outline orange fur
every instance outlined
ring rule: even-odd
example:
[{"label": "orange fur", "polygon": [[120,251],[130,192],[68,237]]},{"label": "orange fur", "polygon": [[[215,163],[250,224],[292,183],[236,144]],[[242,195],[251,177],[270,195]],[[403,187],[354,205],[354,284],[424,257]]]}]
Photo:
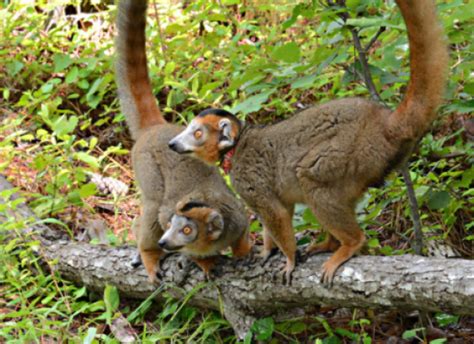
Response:
[{"label": "orange fur", "polygon": [[117,42],[118,57],[117,62],[117,75],[118,87],[120,98],[126,100],[121,103],[123,111],[125,115],[133,138],[137,139],[141,130],[157,124],[162,124],[166,123],[157,105],[152,90],[148,74],[147,62],[145,46],[145,35],[146,17],[144,16],[147,6],[148,1],[121,1],[119,8],[117,24],[119,32]]},{"label": "orange fur", "polygon": [[149,250],[141,250],[140,253],[143,264],[147,272],[150,282],[154,283],[158,282],[157,273],[159,270],[158,266],[158,262],[164,254],[162,250],[158,249],[151,249]]},{"label": "orange fur", "polygon": [[237,242],[232,245],[232,252],[234,257],[238,257],[240,258],[245,256],[251,251],[253,244],[252,240],[250,238],[248,231],[246,231],[238,240]]},{"label": "orange fur", "polygon": [[203,271],[207,279],[208,278],[209,280],[211,271],[215,265],[216,260],[217,258],[216,257],[212,257],[200,258],[192,257],[194,258],[191,258]]}]

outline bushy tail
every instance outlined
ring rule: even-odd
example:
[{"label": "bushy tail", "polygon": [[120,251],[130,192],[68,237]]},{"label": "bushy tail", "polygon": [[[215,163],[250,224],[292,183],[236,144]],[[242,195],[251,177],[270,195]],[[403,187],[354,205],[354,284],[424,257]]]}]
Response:
[{"label": "bushy tail", "polygon": [[405,97],[399,106],[390,116],[388,128],[392,135],[401,139],[411,139],[421,137],[435,117],[437,108],[441,104],[447,77],[448,53],[443,30],[437,18],[434,0],[396,0],[406,24],[409,42],[410,56],[410,79]]},{"label": "bushy tail", "polygon": [[119,3],[117,20],[118,36],[116,40],[117,57],[116,68],[116,78],[121,106],[122,111],[126,118],[131,134],[134,139],[138,138],[140,130],[156,124],[161,124],[166,122],[159,109],[153,94],[148,74],[145,41],[146,13],[148,1],[144,0],[121,0]]}]

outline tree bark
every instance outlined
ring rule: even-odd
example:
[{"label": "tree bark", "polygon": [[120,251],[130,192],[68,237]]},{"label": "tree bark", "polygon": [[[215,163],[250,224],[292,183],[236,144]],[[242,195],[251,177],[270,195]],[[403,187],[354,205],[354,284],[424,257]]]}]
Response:
[{"label": "tree bark", "polygon": [[[193,306],[221,310],[229,321],[240,338],[244,337],[255,319],[270,315],[278,317],[301,313],[320,304],[346,307],[397,308],[405,310],[441,311],[459,314],[474,314],[474,262],[469,260],[431,258],[409,255],[387,257],[377,256],[356,256],[340,268],[331,287],[320,284],[321,266],[329,255],[319,255],[308,257],[303,254],[293,274],[292,284],[289,288],[271,276],[284,265],[284,257],[278,253],[262,266],[258,260],[235,260],[225,257],[221,258],[212,281],[206,283],[203,273],[194,265],[182,266],[182,258],[177,255],[168,256],[162,264],[163,272],[163,282],[167,291],[179,298],[193,290],[195,294],[190,301]],[[73,241],[43,225],[38,224],[26,230],[34,230],[41,243],[39,253],[45,261],[57,261],[52,265],[64,278],[100,292],[107,284],[115,285],[123,297],[144,299],[157,288],[149,283],[143,267],[133,268],[130,263],[137,250],[131,246],[112,247]],[[31,212],[24,204],[11,211],[18,218],[32,216]],[[0,191],[11,188],[10,184],[0,176]]]}]

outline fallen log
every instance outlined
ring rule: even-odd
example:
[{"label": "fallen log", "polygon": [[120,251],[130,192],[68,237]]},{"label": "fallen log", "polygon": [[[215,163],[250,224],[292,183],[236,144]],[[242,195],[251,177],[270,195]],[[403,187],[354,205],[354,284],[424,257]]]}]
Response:
[{"label": "fallen log", "polygon": [[[270,315],[297,314],[321,304],[345,307],[395,308],[404,310],[441,311],[457,314],[474,314],[474,261],[462,259],[429,258],[411,255],[385,257],[379,256],[360,256],[352,259],[340,268],[331,287],[320,284],[321,266],[329,255],[319,255],[308,257],[302,254],[302,260],[294,270],[291,287],[286,286],[272,276],[284,265],[284,256],[277,254],[263,265],[258,261],[239,261],[224,257],[220,261],[213,281],[206,283],[203,272],[190,264],[190,269],[183,268],[180,256],[176,255],[168,256],[162,265],[164,287],[176,297],[182,297],[194,289],[195,293],[190,302],[193,306],[221,310],[240,338],[244,337],[255,319]],[[55,261],[54,267],[64,278],[96,291],[102,291],[107,284],[115,285],[123,297],[146,299],[157,287],[149,284],[143,267],[133,268],[130,263],[135,253],[135,248],[127,246],[113,247],[73,241],[41,224],[31,226],[41,244],[40,254],[45,261]],[[32,217],[31,212],[24,204],[8,211],[18,218]],[[0,192],[13,187],[0,176]],[[196,285],[206,285],[196,291]]]}]

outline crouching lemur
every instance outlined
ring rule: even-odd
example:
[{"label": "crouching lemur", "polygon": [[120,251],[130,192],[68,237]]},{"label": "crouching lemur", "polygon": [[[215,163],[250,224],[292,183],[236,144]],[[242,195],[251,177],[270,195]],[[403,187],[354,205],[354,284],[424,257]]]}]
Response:
[{"label": "crouching lemur", "polygon": [[[188,157],[180,155],[169,149],[168,142],[182,131],[182,127],[166,123],[154,99],[148,74],[145,44],[146,13],[148,0],[123,0],[119,3],[118,24],[116,76],[121,107],[135,143],[132,150],[132,162],[141,195],[142,213],[134,226],[140,255],[150,280],[154,282],[158,282],[159,262],[165,251],[181,251],[191,256],[207,274],[212,267],[215,255],[221,250],[230,246],[235,256],[242,256],[250,252],[251,244],[249,237],[247,218],[243,206],[226,185],[217,168]],[[199,137],[199,132],[195,132],[195,137]]]},{"label": "crouching lemur", "polygon": [[295,265],[296,242],[292,229],[292,217],[295,203],[304,203],[310,206],[322,226],[328,233],[324,242],[313,244],[308,248],[308,252],[335,251],[323,267],[322,282],[331,283],[338,267],[356,253],[365,242],[365,235],[356,222],[355,204],[369,186],[380,184],[384,177],[403,162],[434,119],[445,87],[448,56],[443,30],[438,22],[434,0],[396,0],[406,24],[410,51],[410,78],[406,94],[400,105],[393,111],[375,102],[359,98],[351,98],[332,101],[309,108],[282,122],[266,127],[255,127],[241,123],[233,114],[223,110],[210,109],[201,113],[191,121],[187,128],[169,142],[170,148],[179,153],[196,157],[210,164],[220,160],[228,152],[232,153],[230,175],[236,190],[250,207],[259,214],[268,233],[264,233],[264,256],[268,255],[273,243],[286,255],[287,261],[282,276],[288,283]]}]

